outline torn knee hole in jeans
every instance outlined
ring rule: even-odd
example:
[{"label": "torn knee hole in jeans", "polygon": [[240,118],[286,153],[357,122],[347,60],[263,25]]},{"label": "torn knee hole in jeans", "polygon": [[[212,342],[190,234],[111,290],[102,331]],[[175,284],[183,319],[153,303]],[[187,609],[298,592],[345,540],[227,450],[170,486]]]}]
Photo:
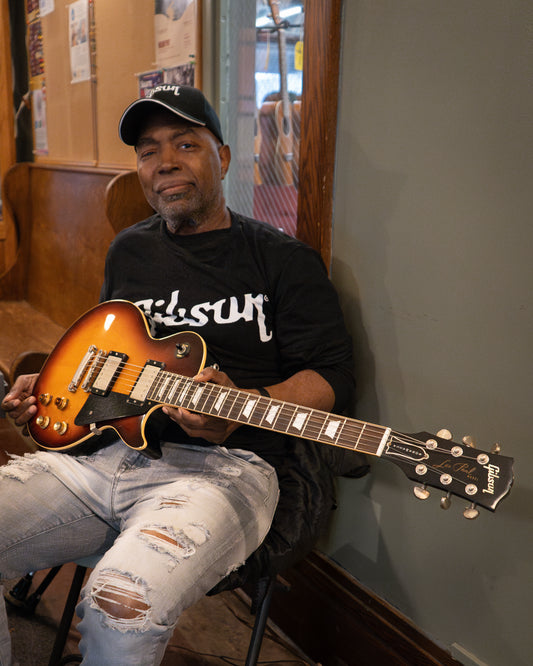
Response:
[{"label": "torn knee hole in jeans", "polygon": [[145,540],[155,549],[160,552],[169,554],[174,558],[178,560],[185,559],[191,556],[196,552],[196,548],[206,542],[210,536],[209,531],[204,525],[192,523],[176,531],[170,526],[148,526],[140,529],[141,537]]},{"label": "torn knee hole in jeans", "polygon": [[180,496],[176,497],[161,497],[159,501],[159,509],[162,509],[176,507],[181,507],[187,504],[189,498],[185,496]]},{"label": "torn knee hole in jeans", "polygon": [[39,453],[26,453],[23,457],[15,454],[9,454],[10,458],[7,464],[0,468],[0,478],[11,478],[21,482],[25,482],[34,475],[48,470],[48,465],[40,457]]},{"label": "torn knee hole in jeans", "polygon": [[146,630],[151,607],[147,595],[147,587],[145,583],[126,574],[111,570],[101,572],[98,576],[93,585],[90,593],[93,606],[101,610],[110,626],[120,631],[135,630]]}]

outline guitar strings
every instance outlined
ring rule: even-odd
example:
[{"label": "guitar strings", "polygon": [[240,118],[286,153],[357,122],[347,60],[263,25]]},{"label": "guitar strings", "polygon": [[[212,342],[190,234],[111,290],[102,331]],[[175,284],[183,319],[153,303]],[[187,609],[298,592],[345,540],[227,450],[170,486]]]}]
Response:
[{"label": "guitar strings", "polygon": [[[325,412],[275,399],[257,397],[243,389],[239,389],[206,382],[196,382],[190,377],[160,369],[150,387],[147,395],[154,396],[160,393],[163,384],[180,385],[180,390],[166,392],[167,398],[176,393],[184,395],[183,406],[188,403],[188,408],[194,411],[213,415],[210,409],[205,410],[205,405],[215,400],[224,391],[229,392],[233,399],[228,415],[236,404],[247,402],[250,397],[263,403],[279,405],[275,428],[261,424],[269,406],[265,407],[258,422],[254,421],[254,408],[248,418],[242,418],[241,414],[243,405],[240,405],[238,419],[232,419],[227,415],[222,417],[270,430],[274,430],[286,433],[291,429],[296,410],[303,412],[308,410],[306,421],[301,430],[303,438],[335,445],[341,448],[369,453],[375,452],[381,444],[387,428],[348,417]],[[116,381],[125,389],[131,392],[145,366],[126,361],[120,363],[117,369],[118,375]],[[193,393],[200,388],[204,391],[209,386],[209,393],[203,402],[204,410],[191,405],[190,390],[194,389]],[[424,442],[412,436],[391,429],[389,436],[426,448]],[[337,437],[321,437],[325,423],[338,420],[341,425],[337,427]],[[107,357],[99,356],[88,369],[86,374],[95,377],[103,367]],[[432,451],[449,454],[449,450],[438,445]],[[472,455],[462,455],[461,459],[475,460],[480,452]],[[172,405],[174,403],[149,397],[148,400]],[[299,432],[294,426],[292,430]]]}]

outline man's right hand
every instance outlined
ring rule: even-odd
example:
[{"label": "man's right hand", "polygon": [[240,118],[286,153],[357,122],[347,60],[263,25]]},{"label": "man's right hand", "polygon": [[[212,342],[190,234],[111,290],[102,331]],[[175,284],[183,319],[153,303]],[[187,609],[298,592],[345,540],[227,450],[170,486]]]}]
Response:
[{"label": "man's right hand", "polygon": [[16,380],[2,402],[2,409],[14,420],[15,424],[21,426],[28,422],[33,415],[37,412],[36,399],[32,394],[33,389],[39,374],[32,374],[30,375],[20,375]]}]

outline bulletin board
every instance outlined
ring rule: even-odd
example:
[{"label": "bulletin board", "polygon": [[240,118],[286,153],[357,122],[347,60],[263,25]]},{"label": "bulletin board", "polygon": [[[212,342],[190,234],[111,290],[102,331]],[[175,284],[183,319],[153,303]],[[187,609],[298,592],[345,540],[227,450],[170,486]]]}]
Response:
[{"label": "bulletin board", "polygon": [[[123,110],[149,87],[169,80],[201,86],[201,0],[112,0],[74,0],[67,4],[51,0],[26,0],[27,41],[34,134],[34,153],[36,162],[82,164],[105,168],[132,168],[135,164],[134,152],[118,139],[118,123]],[[186,26],[185,39],[176,40],[183,46],[179,54],[168,52],[168,46],[173,40],[159,37],[161,24],[174,31],[178,26]],[[72,63],[78,48],[81,54],[89,54],[90,64],[86,66],[82,57],[78,63]],[[83,9],[89,17],[85,32]]]}]

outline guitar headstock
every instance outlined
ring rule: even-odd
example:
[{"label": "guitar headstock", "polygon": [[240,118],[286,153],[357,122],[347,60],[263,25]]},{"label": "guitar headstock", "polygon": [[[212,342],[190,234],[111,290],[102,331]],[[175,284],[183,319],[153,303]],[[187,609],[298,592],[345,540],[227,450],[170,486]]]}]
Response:
[{"label": "guitar headstock", "polygon": [[414,488],[414,495],[420,499],[427,499],[430,493],[426,486],[441,489],[446,493],[439,503],[446,510],[450,505],[451,494],[468,500],[471,504],[465,509],[464,516],[470,520],[478,516],[477,504],[493,512],[501,500],[509,493],[513,480],[513,458],[500,455],[497,444],[491,453],[474,448],[471,437],[465,437],[461,444],[453,443],[449,431],[439,431],[438,436],[424,432],[413,434],[392,433],[381,456],[399,465],[408,478],[419,483]]}]

